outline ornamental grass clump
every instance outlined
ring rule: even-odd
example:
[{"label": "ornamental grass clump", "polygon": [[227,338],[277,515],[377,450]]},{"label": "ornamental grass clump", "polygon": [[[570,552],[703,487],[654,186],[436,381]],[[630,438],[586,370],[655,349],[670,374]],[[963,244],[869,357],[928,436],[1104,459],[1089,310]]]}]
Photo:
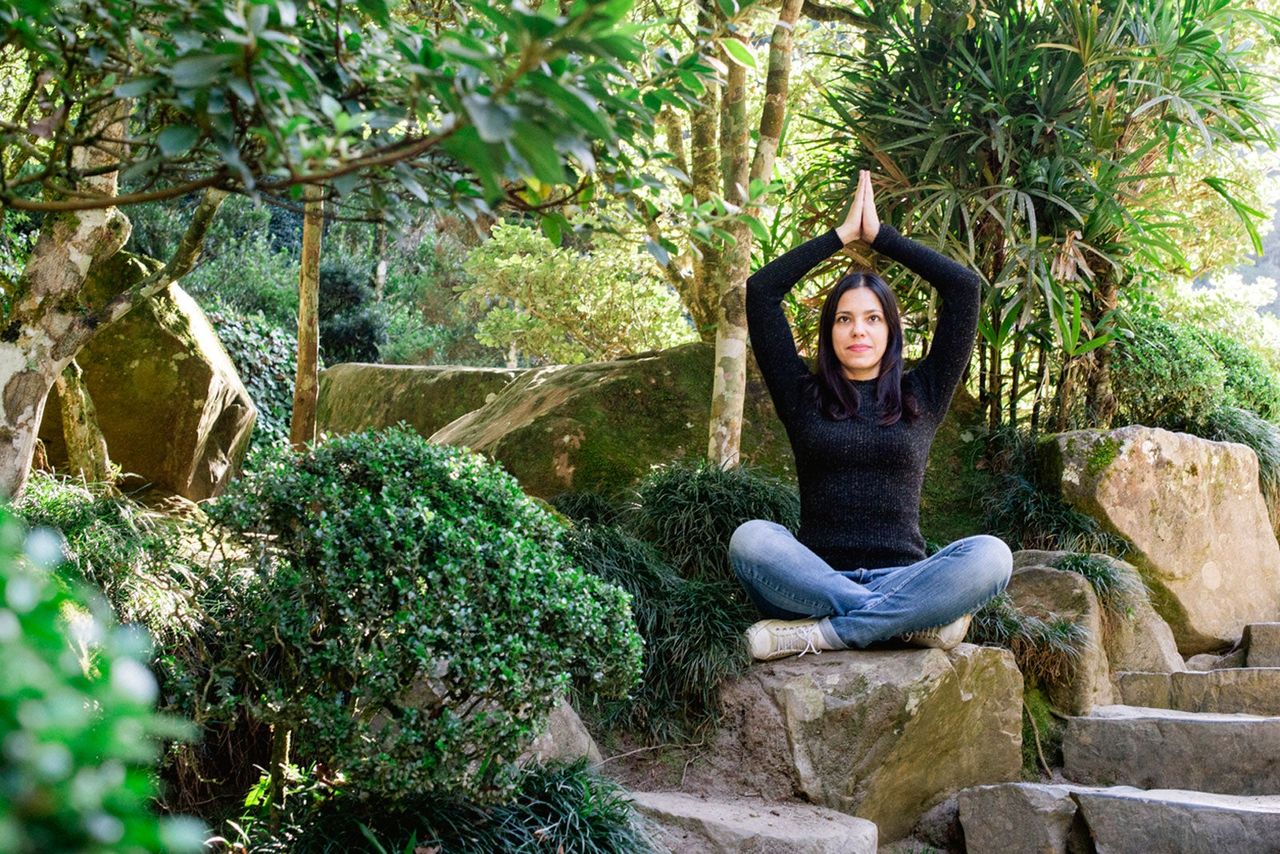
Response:
[{"label": "ornamental grass clump", "polygon": [[432,444],[410,431],[395,429],[338,437],[300,453],[273,448],[210,509],[210,515],[253,546],[254,568],[237,595],[244,604],[216,677],[239,685],[248,714],[276,731],[273,766],[283,769],[282,733],[292,733],[296,754],[342,774],[348,789],[393,798],[445,791],[480,800],[499,800],[512,789],[515,761],[561,694],[571,688],[611,696],[624,696],[640,674],[641,648],[626,593],[577,567],[563,546],[564,526],[523,493],[512,476],[477,454]]},{"label": "ornamental grass clump", "polygon": [[655,469],[637,484],[635,503],[628,517],[627,527],[639,538],[653,544],[668,563],[685,577],[723,580],[738,585],[728,561],[729,541],[735,529],[744,522],[754,519],[767,519],[795,531],[799,525],[799,495],[794,485],[747,466],[724,469],[702,458],[695,460],[681,460]]},{"label": "ornamental grass clump", "polygon": [[622,701],[600,702],[585,697],[578,705],[582,711],[598,716],[605,725],[640,732],[655,740],[685,740],[696,736],[715,722],[719,710],[718,691],[723,680],[743,673],[749,663],[742,632],[756,619],[737,586],[724,581],[682,578],[662,558],[655,548],[614,525],[580,523],[570,536],[569,547],[576,561],[590,572],[626,590],[632,596],[638,628],[645,641],[643,682],[634,695]]}]

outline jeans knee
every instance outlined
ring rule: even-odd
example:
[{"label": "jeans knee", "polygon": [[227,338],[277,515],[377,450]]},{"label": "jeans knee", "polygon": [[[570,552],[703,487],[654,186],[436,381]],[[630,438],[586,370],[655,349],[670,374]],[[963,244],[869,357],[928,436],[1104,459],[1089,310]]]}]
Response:
[{"label": "jeans knee", "polygon": [[1012,551],[1004,541],[995,536],[982,534],[974,537],[975,545],[980,557],[976,562],[987,581],[994,588],[996,593],[1003,591],[1011,578],[1013,563]]},{"label": "jeans knee", "polygon": [[759,553],[761,543],[764,537],[771,533],[772,523],[762,519],[754,519],[740,524],[734,531],[729,542],[729,556],[732,564],[749,558]]}]

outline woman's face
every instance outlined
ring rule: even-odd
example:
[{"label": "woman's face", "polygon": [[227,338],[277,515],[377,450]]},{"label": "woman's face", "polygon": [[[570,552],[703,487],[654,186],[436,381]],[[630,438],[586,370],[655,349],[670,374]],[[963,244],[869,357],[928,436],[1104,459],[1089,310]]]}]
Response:
[{"label": "woman's face", "polygon": [[844,292],[838,301],[832,334],[832,345],[847,378],[857,380],[875,379],[879,374],[881,361],[887,347],[889,332],[881,302],[870,288],[858,287]]}]

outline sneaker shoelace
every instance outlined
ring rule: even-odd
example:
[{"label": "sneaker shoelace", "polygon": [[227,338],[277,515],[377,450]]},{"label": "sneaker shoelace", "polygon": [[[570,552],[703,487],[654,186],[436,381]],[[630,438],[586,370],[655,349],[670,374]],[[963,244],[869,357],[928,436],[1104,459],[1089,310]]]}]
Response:
[{"label": "sneaker shoelace", "polygon": [[[786,652],[795,652],[799,648],[799,657],[812,652],[816,655],[822,652],[815,644],[814,639],[815,628],[808,626],[803,627],[789,627],[780,632],[778,638],[778,650]],[[803,640],[803,647],[801,648],[800,640]]]}]

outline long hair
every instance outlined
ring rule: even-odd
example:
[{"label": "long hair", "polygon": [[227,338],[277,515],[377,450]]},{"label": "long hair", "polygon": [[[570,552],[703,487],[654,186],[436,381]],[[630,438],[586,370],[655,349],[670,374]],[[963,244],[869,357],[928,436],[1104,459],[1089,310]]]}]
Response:
[{"label": "long hair", "polygon": [[893,292],[877,274],[869,271],[858,271],[845,276],[830,291],[823,305],[820,319],[819,342],[813,388],[815,404],[825,416],[836,421],[858,417],[858,395],[852,383],[846,377],[833,345],[833,329],[838,305],[843,293],[856,288],[869,288],[879,300],[888,330],[888,340],[880,365],[876,388],[876,397],[881,414],[878,424],[883,427],[894,424],[903,417],[913,421],[919,414],[918,404],[913,396],[902,392],[903,360],[902,356],[903,344],[899,305]]}]

